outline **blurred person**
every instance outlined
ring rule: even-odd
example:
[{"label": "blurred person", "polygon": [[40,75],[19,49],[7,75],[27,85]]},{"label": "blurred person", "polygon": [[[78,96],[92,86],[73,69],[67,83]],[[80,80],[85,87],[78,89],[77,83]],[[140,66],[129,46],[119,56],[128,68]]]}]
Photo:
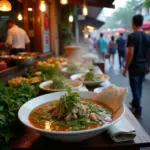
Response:
[{"label": "blurred person", "polygon": [[123,37],[123,33],[120,33],[120,37],[118,38],[116,42],[117,42],[118,48],[119,60],[120,70],[122,68],[125,62],[125,58],[126,48],[126,41]]},{"label": "blurred person", "polygon": [[30,40],[25,30],[19,27],[15,24],[13,20],[8,20],[7,23],[8,29],[7,38],[5,42],[6,43],[4,43],[0,46],[5,45],[6,47],[10,47],[11,49],[10,53],[12,54],[16,54],[20,52],[25,52],[26,43],[27,44],[31,43],[30,42]]},{"label": "blurred person", "polygon": [[149,52],[150,44],[148,36],[145,32],[142,31],[141,27],[143,23],[143,16],[141,15],[135,15],[132,20],[132,27],[134,31],[133,33],[129,34],[127,42],[127,43],[126,62],[123,73],[123,77],[124,75],[126,78],[127,69],[129,72],[129,77],[130,85],[132,92],[132,94],[133,98],[131,103],[130,103],[132,107],[132,111],[135,115],[140,116],[142,112],[141,102],[142,90],[142,84],[145,76],[149,71],[149,60],[148,56]]},{"label": "blurred person", "polygon": [[[111,39],[108,46],[108,52],[110,55],[110,64],[112,68],[114,64],[114,57],[116,52],[117,46],[117,42],[116,44],[115,37],[113,36],[111,36]],[[112,61],[111,62],[111,60],[112,60]]]},{"label": "blurred person", "polygon": [[100,33],[100,37],[97,41],[97,48],[96,48],[99,54],[101,60],[101,57],[104,61],[105,59],[105,55],[107,51],[108,44],[106,40],[103,36],[103,33]]},{"label": "blurred person", "polygon": [[91,39],[91,35],[88,35],[88,48],[89,52],[93,52],[94,46],[94,42],[92,38]]},{"label": "blurred person", "polygon": [[96,49],[97,42],[97,38],[95,36],[94,41],[94,49]]}]

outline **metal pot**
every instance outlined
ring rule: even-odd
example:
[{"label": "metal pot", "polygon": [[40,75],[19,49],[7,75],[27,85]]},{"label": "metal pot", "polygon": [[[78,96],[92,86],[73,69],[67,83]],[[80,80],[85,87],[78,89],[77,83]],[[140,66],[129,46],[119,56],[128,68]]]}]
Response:
[{"label": "metal pot", "polygon": [[35,64],[37,60],[35,57],[26,57],[16,56],[12,59],[14,60],[16,65],[20,66],[24,66],[29,67]]},{"label": "metal pot", "polygon": [[39,53],[35,52],[20,52],[22,53],[17,53],[17,56],[28,57],[38,57],[39,55]]}]

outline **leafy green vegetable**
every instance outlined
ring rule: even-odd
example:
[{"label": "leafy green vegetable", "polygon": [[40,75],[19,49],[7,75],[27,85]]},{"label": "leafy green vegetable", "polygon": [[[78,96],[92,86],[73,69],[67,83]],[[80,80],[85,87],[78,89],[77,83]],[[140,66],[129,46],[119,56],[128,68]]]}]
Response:
[{"label": "leafy green vegetable", "polygon": [[75,65],[77,64],[71,63],[69,64],[67,69],[69,70],[67,71],[73,71],[71,72],[79,71],[80,70],[79,66]]},{"label": "leafy green vegetable", "polygon": [[78,92],[72,92],[70,88],[67,90],[68,94],[66,94],[60,98],[60,102],[59,100],[57,104],[57,108],[58,108],[60,113],[65,116],[66,115],[70,112],[75,105],[76,103],[80,101],[80,96]]},{"label": "leafy green vegetable", "polygon": [[56,124],[59,125],[63,126],[72,127],[72,130],[75,131],[80,130],[86,127],[84,126],[87,125],[89,123],[89,119],[85,117],[83,117],[76,120],[66,121],[56,121]]},{"label": "leafy green vegetable", "polygon": [[93,72],[89,72],[85,74],[85,79],[88,81],[95,81],[96,79],[95,73]]},{"label": "leafy green vegetable", "polygon": [[49,86],[55,89],[65,89],[69,88],[69,84],[67,82],[64,77],[56,76],[52,79],[53,81],[53,83]]},{"label": "leafy green vegetable", "polygon": [[50,67],[44,66],[40,66],[36,68],[35,73],[37,71],[42,72],[41,78],[42,77],[44,81],[47,80],[48,80],[54,77],[55,76],[62,76],[62,74],[60,70],[61,69]]},{"label": "leafy green vegetable", "polygon": [[14,134],[11,128],[14,122],[16,121],[17,117],[17,113],[20,107],[26,102],[37,95],[35,86],[28,85],[26,82],[23,82],[14,88],[13,86],[9,86],[7,87],[1,83],[0,84],[0,149],[2,149],[1,145],[6,145],[13,136],[14,138]]},{"label": "leafy green vegetable", "polygon": [[38,118],[38,122],[39,121],[45,120],[50,121],[52,118],[48,116],[39,116]]}]

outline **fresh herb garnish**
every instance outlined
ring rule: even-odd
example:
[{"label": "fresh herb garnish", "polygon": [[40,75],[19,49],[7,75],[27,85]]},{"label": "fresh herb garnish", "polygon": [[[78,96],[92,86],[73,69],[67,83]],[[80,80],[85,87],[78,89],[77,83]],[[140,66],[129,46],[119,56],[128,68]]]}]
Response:
[{"label": "fresh herb garnish", "polygon": [[48,116],[39,116],[38,119],[38,121],[44,121],[42,120],[50,121],[52,118]]},{"label": "fresh herb garnish", "polygon": [[56,121],[56,125],[59,125],[68,127],[72,127],[72,129],[73,131],[80,130],[85,128],[85,124],[86,126],[88,124],[90,120],[88,118],[84,117],[78,119],[77,120],[67,121]]},{"label": "fresh herb garnish", "polygon": [[80,70],[79,66],[78,66],[75,64],[71,62],[68,66],[67,70],[68,68],[68,71],[76,72],[74,71],[79,71]]},{"label": "fresh herb garnish", "polygon": [[57,108],[58,108],[60,113],[64,116],[68,114],[72,109],[75,105],[77,103],[80,101],[80,96],[78,92],[72,92],[70,88],[67,89],[68,94],[65,94],[65,95],[61,97],[57,104]]},{"label": "fresh herb garnish", "polygon": [[55,89],[65,89],[69,88],[69,85],[64,77],[56,76],[52,79],[53,83],[49,86],[52,88]]},{"label": "fresh herb garnish", "polygon": [[95,81],[96,80],[96,76],[94,72],[89,72],[85,74],[85,80],[88,81]]}]

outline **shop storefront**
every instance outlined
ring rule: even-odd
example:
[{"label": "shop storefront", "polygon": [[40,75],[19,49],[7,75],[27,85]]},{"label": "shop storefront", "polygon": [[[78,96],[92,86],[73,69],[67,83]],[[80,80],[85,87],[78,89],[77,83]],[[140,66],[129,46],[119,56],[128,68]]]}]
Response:
[{"label": "shop storefront", "polygon": [[18,26],[25,29],[29,36],[31,41],[29,46],[26,51],[37,52],[45,53],[50,52],[56,52],[57,55],[59,51],[59,46],[58,48],[59,43],[58,22],[58,18],[59,14],[58,9],[59,4],[57,1],[49,0],[42,1],[40,0],[18,0],[20,1],[15,0],[11,0],[10,2],[12,6],[12,10],[8,12],[0,12],[0,33],[1,31],[0,37],[1,41],[5,41],[7,35],[7,31],[6,22],[9,19],[13,19]]},{"label": "shop storefront", "polygon": [[[31,51],[36,51],[44,53],[51,52],[55,52],[57,55],[59,51],[59,47],[56,46],[59,45],[58,28],[58,13],[57,9],[58,5],[56,5],[57,1],[47,0],[45,1],[35,0],[29,1],[31,0],[25,0],[23,1],[24,11],[24,23],[25,21],[24,28],[26,29],[29,34],[31,40],[31,44],[32,48]],[[31,7],[32,11],[29,11]],[[40,6],[43,4],[45,6]],[[39,8],[41,7],[46,7],[44,8]],[[41,9],[45,9],[46,10],[41,10]]]}]

